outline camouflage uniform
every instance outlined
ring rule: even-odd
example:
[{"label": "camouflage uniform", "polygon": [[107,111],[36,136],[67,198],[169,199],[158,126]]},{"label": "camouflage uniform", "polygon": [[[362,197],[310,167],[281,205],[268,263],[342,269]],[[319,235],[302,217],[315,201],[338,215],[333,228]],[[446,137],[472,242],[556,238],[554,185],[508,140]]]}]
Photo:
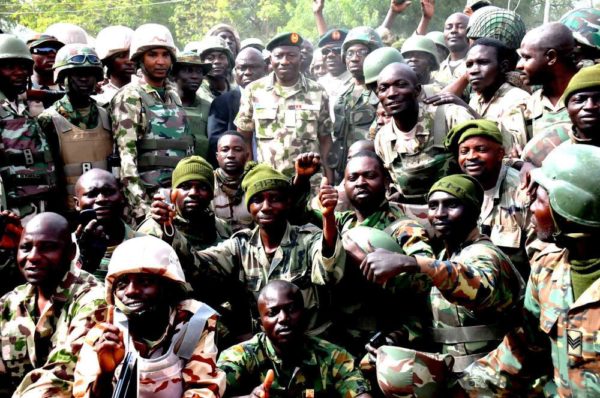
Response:
[{"label": "camouflage uniform", "polygon": [[316,335],[324,331],[331,323],[328,311],[329,293],[324,287],[338,282],[344,274],[345,254],[339,237],[336,243],[334,254],[328,259],[321,254],[322,234],[320,230],[309,224],[302,226],[293,226],[288,224],[286,231],[276,252],[270,257],[263,248],[258,227],[253,230],[246,229],[238,232],[229,239],[214,247],[195,252],[197,271],[240,280],[252,297],[250,308],[256,309],[256,300],[261,289],[271,280],[285,280],[296,284],[301,289],[307,313],[309,334]]},{"label": "camouflage uniform", "polygon": [[[197,92],[197,96],[203,101],[208,104],[209,108],[212,103],[216,97],[222,94],[217,91],[215,91],[210,88],[210,84],[208,78],[205,78],[201,84]],[[226,80],[228,87],[225,93],[232,90],[238,86],[234,83],[230,83],[230,81]]]},{"label": "camouflage uniform", "polygon": [[524,113],[526,107],[526,103],[530,97],[527,92],[508,83],[504,83],[497,90],[492,98],[489,102],[484,102],[484,98],[480,95],[476,93],[473,94],[469,104],[482,118],[497,122],[502,133],[503,137],[503,145],[508,153],[516,145],[523,149],[529,138],[526,128]]},{"label": "camouflage uniform", "polygon": [[13,104],[0,92],[0,132],[2,139],[1,158],[5,159],[0,165],[0,170],[7,196],[6,197],[8,208],[20,217],[24,223],[36,214],[49,210],[48,207],[52,207],[51,199],[55,189],[56,181],[55,168],[51,153],[45,136],[36,120],[31,117],[24,102],[18,100]]},{"label": "camouflage uniform", "polygon": [[432,78],[438,82],[444,87],[453,82],[467,73],[467,70],[464,58],[460,60],[456,61],[451,61],[450,56],[449,56],[440,63],[440,69],[432,73]]},{"label": "camouflage uniform", "polygon": [[74,261],[70,269],[65,275],[43,312],[38,317],[36,288],[29,284],[19,286],[0,299],[0,318],[1,350],[0,375],[7,374],[14,388],[18,385],[15,397],[25,396],[38,397],[44,396],[61,397],[71,397],[73,374],[79,351],[86,334],[96,321],[101,320],[105,303],[104,298],[104,287],[90,274],[77,268]]},{"label": "camouflage uniform", "polygon": [[521,156],[521,160],[531,163],[536,167],[541,167],[543,161],[552,150],[564,142],[569,140],[570,138],[572,127],[566,124],[561,123],[545,130],[532,137],[523,149]]},{"label": "camouflage uniform", "polygon": [[525,297],[523,320],[523,326],[506,335],[501,345],[495,350],[469,368],[461,384],[465,388],[474,396],[483,397],[509,397],[520,396],[519,391],[526,391],[531,381],[540,375],[547,367],[539,365],[550,361],[550,356],[554,369],[554,380],[559,397],[597,397],[600,393],[598,347],[600,324],[599,302],[600,280],[596,280],[574,303],[568,251],[553,245],[549,245],[532,260],[530,277]]},{"label": "camouflage uniform", "polygon": [[331,136],[332,126],[328,108],[328,96],[322,88],[313,81],[301,75],[297,83],[291,87],[283,87],[276,83],[273,73],[248,85],[242,95],[239,111],[234,123],[242,131],[255,131],[255,135],[257,147],[257,160],[268,164],[277,170],[291,177],[295,171],[294,162],[297,155],[307,152],[319,152],[319,136]]},{"label": "camouflage uniform", "polygon": [[[158,91],[142,79],[125,86],[116,94],[111,102],[111,114],[114,136],[121,160],[120,174],[125,196],[132,210],[133,218],[139,220],[149,213],[150,202],[157,185],[169,186],[172,170],[180,159],[190,154],[193,147],[193,138],[190,134],[186,117],[176,90],[171,84],[166,85],[163,101]],[[167,149],[158,144],[164,144]]]},{"label": "camouflage uniform", "polygon": [[334,115],[334,106],[338,101],[342,94],[347,91],[351,84],[353,80],[352,76],[350,72],[346,70],[341,74],[337,76],[333,76],[329,73],[317,79],[317,83],[324,89],[327,94],[329,98],[329,109],[330,115]]},{"label": "camouflage uniform", "polygon": [[354,363],[354,359],[347,351],[340,347],[318,338],[306,336],[304,340],[302,351],[304,355],[300,362],[292,366],[279,357],[267,336],[263,333],[258,333],[251,339],[228,349],[222,352],[217,365],[227,374],[227,390],[229,395],[241,395],[248,394],[264,381],[267,371],[272,368],[276,375],[268,396],[277,397],[335,397],[352,398],[370,391],[370,386]]},{"label": "camouflage uniform", "polygon": [[112,99],[116,94],[120,88],[116,86],[108,80],[105,84],[101,84],[100,89],[102,93],[91,96],[96,102],[99,106],[108,107]]},{"label": "camouflage uniform", "polygon": [[488,235],[491,241],[508,255],[515,266],[525,279],[529,273],[529,261],[525,248],[530,222],[529,200],[525,191],[520,188],[521,184],[518,171],[504,165],[501,170],[495,187],[485,192],[480,218],[478,224],[483,234]]},{"label": "camouflage uniform", "polygon": [[187,115],[190,131],[195,140],[195,147],[194,154],[207,158],[209,150],[208,132],[207,128],[210,106],[210,102],[196,94],[195,102],[189,106],[185,106],[183,107]]},{"label": "camouflage uniform", "polygon": [[245,204],[244,195],[241,185],[241,178],[238,180],[231,180],[220,168],[215,171],[215,184],[214,197],[211,206],[216,216],[227,222],[233,233],[245,228],[253,228],[254,222]]},{"label": "camouflage uniform", "polygon": [[542,88],[533,93],[526,104],[525,117],[527,126],[528,138],[530,139],[545,131],[561,127],[569,129],[572,123],[569,117],[564,104],[561,99],[554,107],[547,97],[543,95]]}]

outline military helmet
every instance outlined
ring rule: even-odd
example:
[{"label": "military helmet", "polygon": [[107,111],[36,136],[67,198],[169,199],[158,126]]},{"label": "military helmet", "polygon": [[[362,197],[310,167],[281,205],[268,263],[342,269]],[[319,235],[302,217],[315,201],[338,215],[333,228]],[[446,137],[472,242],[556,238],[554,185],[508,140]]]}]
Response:
[{"label": "military helmet", "polygon": [[223,52],[226,56],[228,60],[230,69],[234,67],[235,62],[233,54],[231,50],[227,45],[224,39],[217,36],[208,36],[203,39],[200,43],[198,50],[198,52],[202,59],[210,52],[216,51]]},{"label": "military helmet", "polygon": [[403,254],[404,252],[398,242],[387,233],[379,229],[363,226],[359,226],[349,229],[344,235],[344,239],[350,240],[357,244],[365,253],[371,252],[374,249],[380,248],[397,253]]},{"label": "military helmet", "polygon": [[0,59],[20,59],[28,61],[33,65],[33,59],[31,54],[26,44],[22,40],[15,36],[11,34],[0,34]]},{"label": "military helmet", "polygon": [[77,69],[88,69],[93,70],[96,75],[96,78],[100,81],[104,78],[102,64],[97,54],[93,48],[84,44],[68,44],[64,46],[57,52],[53,68],[54,72],[54,79],[55,83],[61,82],[64,77],[65,71]]},{"label": "military helmet", "polygon": [[212,64],[203,62],[200,56],[197,52],[190,51],[188,52],[180,52],[177,57],[177,62],[176,60],[175,65],[188,65],[201,66],[204,74],[207,74],[212,68]]},{"label": "military helmet", "polygon": [[444,33],[440,31],[432,31],[424,36],[430,39],[437,45],[443,46],[447,49],[448,49],[447,45],[445,41]]},{"label": "military helmet", "polygon": [[240,51],[245,48],[248,47],[252,47],[262,52],[266,48],[264,43],[261,39],[257,38],[248,38],[240,42]]},{"label": "military helmet", "polygon": [[189,286],[186,281],[179,259],[174,249],[168,244],[162,240],[151,236],[144,236],[126,240],[116,248],[110,260],[105,282],[106,288],[106,301],[110,304],[114,304],[113,293],[113,286],[115,281],[122,275],[134,273],[139,273],[154,274],[173,282],[177,285],[181,287],[182,291],[187,292],[190,290]]},{"label": "military helmet", "polygon": [[600,228],[600,184],[598,184],[597,177],[600,173],[600,148],[590,145],[577,144],[573,145],[562,145],[553,150],[544,160],[541,168],[534,169],[531,173],[532,179],[544,188],[548,193],[550,203],[552,210],[567,220],[580,225],[596,228]]},{"label": "military helmet", "polygon": [[497,39],[511,49],[518,49],[526,32],[526,27],[521,17],[515,12],[508,10],[490,6],[481,9],[474,13],[470,20],[467,30],[467,36],[469,39],[488,38]]},{"label": "military helmet", "polygon": [[73,44],[77,43],[84,44],[88,44],[88,34],[84,29],[77,25],[69,23],[56,23],[49,26],[44,33],[55,37],[61,42],[65,44]]},{"label": "military helmet", "polygon": [[378,349],[376,367],[378,384],[385,396],[389,398],[411,397],[424,398],[441,396],[447,388],[446,379],[449,375],[453,360],[452,356],[447,354],[437,354],[417,351],[406,348],[394,346],[382,346]]},{"label": "military helmet", "polygon": [[171,33],[167,27],[159,24],[150,23],[142,25],[135,30],[131,39],[130,54],[130,60],[135,61],[141,57],[148,50],[156,48],[164,48],[169,51],[174,62],[175,62],[177,50]]},{"label": "military helmet", "polygon": [[183,52],[194,52],[199,53],[202,43],[199,41],[191,41],[184,46]]},{"label": "military helmet", "polygon": [[96,37],[95,45],[96,51],[100,59],[104,61],[115,54],[130,50],[131,42],[134,31],[130,28],[123,26],[110,26],[101,30]]},{"label": "military helmet", "polygon": [[365,78],[365,83],[368,84],[376,83],[380,72],[388,65],[394,63],[403,63],[405,62],[403,57],[399,51],[391,47],[382,47],[371,52],[365,59],[363,65],[363,70]]},{"label": "military helmet", "polygon": [[432,56],[434,62],[433,69],[434,70],[440,69],[439,68],[438,52],[434,42],[429,38],[425,36],[415,35],[410,37],[406,40],[402,46],[401,51],[402,55],[406,57],[406,53],[411,52],[424,52]]},{"label": "military helmet", "polygon": [[345,39],[342,45],[342,51],[341,55],[343,61],[345,58],[345,54],[349,47],[355,44],[363,44],[368,47],[370,52],[374,50],[383,46],[383,43],[380,36],[373,28],[362,26],[351,29]]},{"label": "military helmet", "polygon": [[567,12],[559,21],[571,30],[576,41],[581,44],[600,49],[600,10],[595,8],[582,8]]}]

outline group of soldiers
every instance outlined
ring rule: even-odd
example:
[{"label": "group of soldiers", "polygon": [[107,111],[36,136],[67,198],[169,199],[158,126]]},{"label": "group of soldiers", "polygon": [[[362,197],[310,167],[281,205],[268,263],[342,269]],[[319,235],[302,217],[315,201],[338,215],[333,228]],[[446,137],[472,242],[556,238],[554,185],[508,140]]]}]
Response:
[{"label": "group of soldiers", "polygon": [[[267,41],[240,37],[235,27],[221,23],[180,51],[167,27],[149,22],[136,29],[110,25],[93,39],[78,26],[59,23],[25,41],[10,33],[0,36],[0,397],[431,397],[600,396],[600,154],[600,9],[573,9],[559,20],[528,28],[518,14],[483,0],[472,0],[445,20],[443,31],[427,31],[435,12],[435,0],[392,1],[380,27],[329,28],[323,14],[325,0],[312,1],[319,38],[315,45],[297,32],[283,32]],[[421,19],[412,36],[398,40],[393,25],[410,6],[421,8]]]}]

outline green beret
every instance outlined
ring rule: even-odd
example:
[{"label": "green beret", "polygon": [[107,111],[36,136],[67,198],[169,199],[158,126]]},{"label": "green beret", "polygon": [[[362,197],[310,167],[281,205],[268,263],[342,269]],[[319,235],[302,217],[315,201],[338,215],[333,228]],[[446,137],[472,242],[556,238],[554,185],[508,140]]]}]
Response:
[{"label": "green beret", "polygon": [[198,180],[207,183],[213,192],[214,190],[214,170],[210,163],[200,156],[190,156],[179,161],[172,174],[172,187],[176,188],[181,184],[193,180]]},{"label": "green beret", "polygon": [[318,45],[319,48],[329,44],[337,44],[341,47],[348,33],[348,29],[331,29],[324,34],[319,40]]},{"label": "green beret", "polygon": [[241,186],[245,193],[246,207],[248,207],[251,199],[254,195],[264,191],[275,189],[285,188],[286,189],[290,187],[290,182],[288,177],[272,168],[271,166],[263,163],[252,164],[251,168],[247,170],[242,182]]},{"label": "green beret", "polygon": [[474,178],[468,175],[460,174],[456,174],[454,175],[446,176],[434,183],[429,192],[428,199],[434,192],[439,191],[445,192],[457,198],[468,206],[472,206],[475,210],[479,212],[483,203],[484,191],[479,182]]},{"label": "green beret", "polygon": [[303,39],[298,33],[288,32],[284,32],[286,33],[281,33],[277,35],[268,42],[266,48],[269,51],[273,51],[276,47],[283,46],[290,46],[301,47],[302,41],[303,43]]},{"label": "green beret", "polygon": [[453,127],[448,133],[445,139],[444,144],[447,150],[455,155],[459,145],[471,137],[479,136],[488,138],[502,145],[503,143],[503,137],[496,123],[492,121],[484,119],[476,119],[460,123]]},{"label": "green beret", "polygon": [[565,90],[561,99],[566,104],[570,97],[577,92],[580,91],[591,88],[600,88],[600,65],[593,65],[595,66],[586,67],[582,69],[573,76]]}]

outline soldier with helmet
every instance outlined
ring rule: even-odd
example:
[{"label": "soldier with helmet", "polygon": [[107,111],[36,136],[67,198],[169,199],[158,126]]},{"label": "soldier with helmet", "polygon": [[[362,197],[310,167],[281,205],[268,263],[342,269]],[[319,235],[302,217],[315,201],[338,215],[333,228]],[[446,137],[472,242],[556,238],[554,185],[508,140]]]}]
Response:
[{"label": "soldier with helmet", "polygon": [[91,47],[81,44],[67,44],[59,50],[54,67],[54,76],[55,82],[65,87],[66,95],[38,116],[38,121],[47,138],[57,165],[58,187],[68,211],[73,211],[75,207],[73,198],[75,194],[75,184],[79,176],[93,168],[108,170],[107,157],[113,152],[113,140],[108,112],[104,108],[97,106],[92,97],[97,83],[103,79],[103,71],[100,59]]},{"label": "soldier with helmet", "polygon": [[375,91],[377,87],[377,80],[380,72],[388,65],[394,63],[405,63],[404,57],[401,54],[397,49],[390,47],[384,47],[371,51],[366,57],[363,63],[363,73],[365,80],[365,84],[370,91]]},{"label": "soldier with helmet", "polygon": [[225,41],[225,40],[217,36],[209,36],[199,43],[197,52],[200,56],[202,62],[212,64],[212,68],[202,83],[198,92],[200,97],[211,103],[215,98],[223,93],[230,91],[234,88],[231,82],[231,73],[234,67],[235,61],[233,53]]},{"label": "soldier with helmet", "polygon": [[432,73],[439,69],[438,53],[434,42],[430,39],[424,36],[419,36],[415,35],[407,39],[402,46],[401,53],[409,66],[414,70],[417,75],[419,84],[422,86],[422,98],[426,98],[438,93],[442,87],[432,79]]},{"label": "soldier with helmet", "polygon": [[120,156],[120,175],[126,197],[131,207],[133,220],[140,221],[148,214],[151,199],[158,188],[170,186],[172,170],[183,157],[193,152],[194,143],[180,98],[175,87],[168,82],[168,77],[176,58],[177,51],[170,31],[164,26],[156,24],[146,24],[137,28],[133,35],[130,51],[131,59],[141,71],[142,75],[140,79],[125,86],[117,93],[111,102],[111,114],[114,137]]},{"label": "soldier with helmet", "polygon": [[30,115],[26,99],[22,95],[27,87],[34,63],[27,45],[15,36],[8,34],[0,34],[0,133],[2,140],[2,148],[0,152],[0,172],[6,192],[8,208],[21,218],[24,223],[34,215],[58,207],[57,203],[51,203],[56,186],[55,166],[46,138],[37,121]]},{"label": "soldier with helmet", "polygon": [[173,248],[158,238],[146,236],[127,240],[117,247],[110,261],[106,281],[106,300],[109,305],[104,323],[97,324],[87,335],[76,367],[73,393],[76,398],[111,397],[120,373],[124,371],[123,361],[126,355],[134,356],[138,372],[133,373],[130,380],[138,389],[138,398],[165,398],[189,396],[222,397],[225,389],[225,374],[216,367],[217,350],[215,336],[218,314],[206,304],[188,298],[189,290],[180,262]]},{"label": "soldier with helmet", "polygon": [[[424,35],[435,43],[438,53],[438,60],[444,60],[448,57],[450,52],[448,47],[445,41],[444,33],[439,31],[432,31]],[[441,62],[440,67],[441,69]]]},{"label": "soldier with helmet", "polygon": [[369,129],[375,118],[378,100],[375,94],[366,87],[363,67],[365,58],[369,53],[383,45],[379,36],[372,28],[364,27],[351,29],[342,45],[342,59],[352,77],[347,89],[339,96],[338,100],[334,105],[334,142],[328,158],[329,166],[335,170],[336,184],[342,179],[345,167],[348,148],[356,141],[366,139]]},{"label": "soldier with helmet", "polygon": [[573,31],[574,38],[576,42],[578,57],[580,60],[580,65],[590,66],[595,63],[600,59],[600,10],[596,8],[584,8],[572,10],[566,13],[559,21]]},{"label": "soldier with helmet", "polygon": [[200,55],[194,52],[184,52],[179,54],[173,68],[173,78],[178,87],[183,107],[188,118],[190,130],[195,140],[195,154],[207,159],[209,151],[208,133],[207,129],[210,106],[210,102],[196,93],[212,68],[212,64],[208,63],[202,62]]},{"label": "soldier with helmet", "polygon": [[552,362],[557,397],[596,397],[600,391],[598,345],[598,331],[600,327],[600,301],[598,295],[600,284],[600,248],[597,241],[600,231],[600,191],[597,177],[600,173],[600,148],[584,144],[562,146],[551,152],[543,162],[542,167],[532,171],[532,178],[538,184],[534,202],[531,206],[536,236],[549,244],[532,259],[530,276],[525,297],[523,312],[514,330],[508,333],[499,347],[469,368],[460,384],[474,396],[486,396],[503,397],[524,396],[528,385],[548,368],[539,364]]},{"label": "soldier with helmet", "polygon": [[95,47],[99,58],[106,69],[106,80],[98,83],[100,83],[102,92],[93,98],[102,106],[108,105],[113,97],[120,88],[131,82],[132,77],[135,73],[135,64],[130,60],[129,53],[133,29],[123,26],[110,26],[101,30],[96,37]]}]

